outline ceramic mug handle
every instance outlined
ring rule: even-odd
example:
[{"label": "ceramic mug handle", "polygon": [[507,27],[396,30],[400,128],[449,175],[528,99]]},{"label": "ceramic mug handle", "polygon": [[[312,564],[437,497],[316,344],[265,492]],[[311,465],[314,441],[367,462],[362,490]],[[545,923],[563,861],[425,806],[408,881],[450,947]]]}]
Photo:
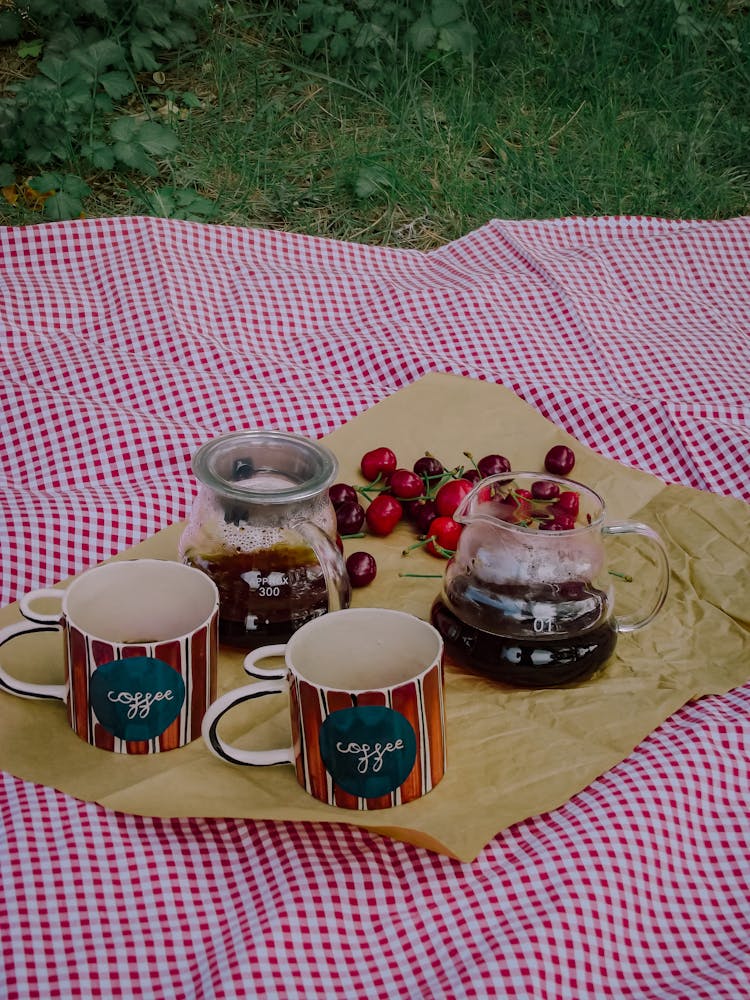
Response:
[{"label": "ceramic mug handle", "polygon": [[[32,603],[43,598],[52,598],[61,601],[65,593],[58,589],[49,588],[33,591],[23,596],[19,601],[19,609],[26,620],[7,626],[0,631],[0,647],[18,635],[62,630],[61,612],[50,613],[34,612],[31,608]],[[52,700],[66,702],[67,686],[26,682],[9,675],[0,665],[0,689],[23,698],[42,700]]]},{"label": "ceramic mug handle", "polygon": [[652,529],[644,524],[636,522],[614,522],[604,526],[602,530],[603,534],[638,534],[648,539],[652,544],[653,551],[656,555],[656,565],[658,576],[655,598],[644,614],[633,614],[615,617],[614,621],[618,632],[623,633],[634,631],[644,627],[652,621],[662,607],[667,596],[669,581],[669,564],[666,548],[660,536]]},{"label": "ceramic mug handle", "polygon": [[267,695],[288,692],[286,669],[266,670],[254,666],[257,660],[283,655],[285,651],[285,645],[268,645],[249,653],[242,665],[249,675],[269,679],[228,692],[217,699],[207,710],[202,723],[202,737],[209,748],[218,758],[237,764],[263,766],[279,764],[295,764],[294,746],[269,750],[247,750],[231,745],[219,737],[217,731],[220,720],[231,709],[245,702]]}]

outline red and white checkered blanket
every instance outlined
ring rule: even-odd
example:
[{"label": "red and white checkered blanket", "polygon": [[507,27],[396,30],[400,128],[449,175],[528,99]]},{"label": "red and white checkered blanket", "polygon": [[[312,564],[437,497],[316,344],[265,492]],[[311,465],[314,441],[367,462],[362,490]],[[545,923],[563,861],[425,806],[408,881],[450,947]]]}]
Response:
[{"label": "red and white checkered blanket", "polygon": [[[430,254],[362,246],[296,235],[128,217],[0,230],[0,315],[4,425],[0,469],[1,604],[81,570],[186,516],[195,488],[188,461],[199,444],[222,431],[259,426],[284,428],[316,438],[431,370],[502,383],[587,445],[669,481],[750,501],[750,218],[711,223],[615,218],[520,222],[496,221]],[[448,998],[473,997],[740,1000],[750,993],[750,685],[685,707],[645,740],[628,758],[563,807],[501,833],[471,865],[352,828],[244,821],[152,820],[117,814],[3,774],[0,799],[0,994],[11,997],[237,997]]]}]

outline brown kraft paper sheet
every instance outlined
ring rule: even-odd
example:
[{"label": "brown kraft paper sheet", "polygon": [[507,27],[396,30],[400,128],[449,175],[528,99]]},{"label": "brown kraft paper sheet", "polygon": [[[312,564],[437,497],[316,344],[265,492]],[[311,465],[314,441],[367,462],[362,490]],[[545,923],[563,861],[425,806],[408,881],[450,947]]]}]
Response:
[{"label": "brown kraft paper sheet", "polygon": [[[404,467],[429,450],[448,465],[467,464],[462,452],[506,454],[515,470],[541,471],[544,453],[554,444],[570,444],[578,457],[573,476],[604,496],[609,520],[639,520],[657,529],[668,547],[671,566],[670,592],[661,614],[645,630],[620,636],[614,658],[596,676],[582,683],[554,689],[528,690],[509,688],[447,664],[448,769],[443,781],[424,799],[391,809],[365,812],[329,807],[311,798],[297,785],[292,766],[238,767],[217,760],[199,740],[182,749],[150,757],[131,758],[91,748],[69,730],[62,704],[27,700],[0,693],[0,767],[13,775],[125,813],[158,817],[227,817],[353,824],[466,861],[473,860],[496,833],[514,823],[559,806],[626,757],[639,742],[689,699],[723,693],[750,680],[750,507],[740,501],[663,483],[652,476],[623,466],[584,447],[506,389],[490,383],[434,373],[393,395],[324,439],[340,460],[339,481],[362,482],[357,470],[362,453],[381,444],[392,447]],[[347,553],[364,548],[376,557],[379,573],[373,585],[354,591],[353,605],[395,607],[426,619],[441,580],[399,576],[403,572],[441,574],[445,564],[420,550],[401,555],[416,536],[403,524],[389,538],[350,539],[345,544]],[[287,704],[283,695],[246,702],[222,722],[222,736],[241,746],[261,749],[290,743]],[[4,667],[23,679],[51,683],[62,681],[62,647],[59,633],[25,635],[4,646],[0,655]],[[617,614],[636,603],[655,571],[644,546],[621,544],[611,552],[610,567],[634,576],[633,584],[616,582]],[[181,524],[166,529],[117,557],[176,558]],[[251,682],[242,669],[243,653],[224,648],[220,661],[219,693]],[[0,627],[20,619],[17,604],[0,610]]]}]

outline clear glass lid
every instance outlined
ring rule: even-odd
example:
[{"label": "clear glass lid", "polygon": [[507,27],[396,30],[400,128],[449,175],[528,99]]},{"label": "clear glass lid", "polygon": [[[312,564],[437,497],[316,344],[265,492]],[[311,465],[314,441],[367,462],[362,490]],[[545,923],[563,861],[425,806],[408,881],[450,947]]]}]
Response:
[{"label": "clear glass lid", "polygon": [[218,436],[200,447],[192,458],[192,469],[199,481],[226,497],[250,503],[270,504],[300,501],[315,497],[332,485],[338,471],[338,460],[328,448],[301,436],[281,431],[258,430],[233,432]]}]

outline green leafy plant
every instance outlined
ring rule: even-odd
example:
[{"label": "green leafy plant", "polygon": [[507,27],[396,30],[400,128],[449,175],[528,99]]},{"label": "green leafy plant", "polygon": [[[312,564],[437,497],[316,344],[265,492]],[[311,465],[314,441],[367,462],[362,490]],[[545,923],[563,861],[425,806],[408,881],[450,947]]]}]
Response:
[{"label": "green leafy plant", "polygon": [[32,178],[28,182],[31,189],[39,194],[44,200],[44,210],[48,217],[54,220],[61,220],[75,217],[81,213],[84,198],[91,193],[90,187],[77,176],[68,174],[49,173]]},{"label": "green leafy plant", "polygon": [[152,192],[147,192],[142,190],[134,192],[137,199],[152,214],[161,217],[202,221],[209,221],[215,213],[215,206],[214,202],[199,195],[194,191],[167,186],[163,186]]},{"label": "green leafy plant", "polygon": [[8,95],[0,97],[0,128],[5,174],[13,167],[14,179],[42,166],[52,170],[27,181],[29,187],[43,196],[51,189],[54,194],[43,198],[44,213],[53,220],[81,215],[84,200],[92,191],[82,177],[91,170],[133,172],[155,177],[160,173],[160,160],[168,159],[179,147],[178,135],[170,126],[151,119],[151,109],[145,101],[139,76],[160,69],[159,57],[195,40],[197,28],[205,23],[211,0],[52,0],[14,0],[0,12],[0,42],[17,43],[20,58],[37,58],[34,75],[8,86]]},{"label": "green leafy plant", "polygon": [[303,55],[340,63],[348,62],[365,85],[377,86],[390,66],[404,58],[409,51],[433,60],[456,54],[468,60],[473,54],[477,32],[468,18],[463,4],[452,0],[343,0],[304,0],[287,19],[287,27],[299,37],[299,44]]}]

